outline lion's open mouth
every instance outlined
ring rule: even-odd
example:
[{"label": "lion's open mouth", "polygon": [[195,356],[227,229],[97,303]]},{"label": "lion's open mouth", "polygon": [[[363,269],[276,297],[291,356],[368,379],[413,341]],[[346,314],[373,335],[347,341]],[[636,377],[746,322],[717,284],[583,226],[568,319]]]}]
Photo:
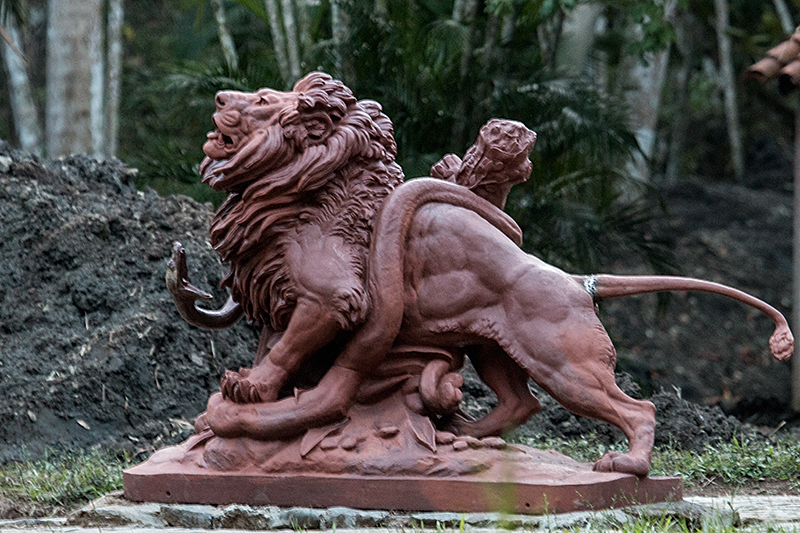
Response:
[{"label": "lion's open mouth", "polygon": [[212,118],[215,128],[214,133],[217,137],[226,147],[233,148],[235,143],[233,138],[222,131],[215,118]]},{"label": "lion's open mouth", "polygon": [[215,129],[207,134],[207,141],[203,147],[204,153],[210,158],[215,160],[228,159],[237,151],[239,142],[239,136],[234,132],[221,120],[214,116],[213,121]]}]

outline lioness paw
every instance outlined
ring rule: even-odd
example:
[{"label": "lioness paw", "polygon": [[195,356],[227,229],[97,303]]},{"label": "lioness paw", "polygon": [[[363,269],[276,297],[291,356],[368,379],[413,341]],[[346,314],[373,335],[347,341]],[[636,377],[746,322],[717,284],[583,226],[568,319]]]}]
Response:
[{"label": "lioness paw", "polygon": [[614,472],[631,474],[639,476],[646,476],[650,470],[650,461],[644,458],[635,456],[629,453],[612,452],[607,453],[593,465],[593,470],[600,472]]},{"label": "lioness paw", "polygon": [[367,297],[365,291],[355,288],[339,289],[332,299],[332,304],[338,315],[341,327],[346,330],[350,330],[365,320],[368,308]]}]

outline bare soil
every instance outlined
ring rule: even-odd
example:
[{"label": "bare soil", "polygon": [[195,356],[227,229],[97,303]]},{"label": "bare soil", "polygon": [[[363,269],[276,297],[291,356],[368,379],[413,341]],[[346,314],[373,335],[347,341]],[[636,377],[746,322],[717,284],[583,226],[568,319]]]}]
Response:
[{"label": "bare soil", "polygon": [[[752,308],[721,296],[693,293],[670,294],[660,308],[654,295],[609,301],[602,308],[601,316],[616,344],[619,355],[618,369],[630,373],[647,394],[660,391],[673,392],[694,403],[719,406],[727,413],[753,424],[775,428],[783,422],[791,422],[793,416],[788,406],[791,393],[790,363],[776,363],[768,350],[768,340],[774,327],[770,320]],[[677,274],[707,279],[736,287],[770,303],[791,319],[791,264],[792,200],[790,192],[778,189],[753,189],[728,183],[688,179],[662,189],[669,217],[652,231],[671,241],[675,256]],[[613,267],[619,274],[637,270],[625,260]]]},{"label": "bare soil", "polygon": [[174,240],[182,241],[191,259],[190,274],[196,283],[209,289],[218,287],[224,269],[205,239],[212,208],[183,197],[160,198],[156,193],[136,191],[131,182],[133,171],[116,161],[100,163],[82,155],[49,162],[12,151],[0,142],[0,253],[3,269],[0,286],[0,461],[38,456],[46,449],[64,450],[102,445],[122,446],[135,450],[179,439],[189,431],[193,418],[203,410],[207,396],[218,387],[221,371],[246,363],[258,337],[246,323],[215,334],[187,326],[178,316],[164,283],[165,262]]},{"label": "bare soil", "polygon": [[[191,280],[206,290],[216,290],[226,270],[206,240],[213,207],[179,196],[163,198],[151,191],[137,191],[132,184],[133,170],[116,161],[98,162],[81,155],[48,162],[13,150],[0,142],[0,308],[0,462],[38,456],[44,451],[109,446],[141,450],[180,440],[190,433],[193,418],[204,409],[207,397],[218,388],[223,369],[249,365],[257,343],[257,331],[244,322],[222,332],[201,331],[182,322],[164,285],[165,262],[175,239],[187,248]],[[774,428],[788,416],[789,366],[770,362],[767,343],[771,329],[769,320],[735,302],[711,296],[675,294],[660,313],[654,297],[612,301],[601,312],[619,350],[620,368],[634,377],[619,376],[624,388],[632,394],[652,395],[659,411],[658,442],[670,442],[686,449],[701,449],[705,443],[728,439],[743,428],[739,418]],[[785,310],[789,304],[791,204],[789,193],[745,188],[696,180],[663,190],[670,221],[652,229],[672,238],[682,273],[724,282],[749,291]],[[571,415],[540,391],[545,410],[519,431],[569,437],[594,433],[607,442],[622,437],[612,427]],[[481,384],[471,378],[465,386],[467,411],[480,412],[490,408],[492,397]],[[618,273],[641,271],[639,264],[622,258],[613,270]],[[220,306],[227,295],[217,291],[214,306]]]}]

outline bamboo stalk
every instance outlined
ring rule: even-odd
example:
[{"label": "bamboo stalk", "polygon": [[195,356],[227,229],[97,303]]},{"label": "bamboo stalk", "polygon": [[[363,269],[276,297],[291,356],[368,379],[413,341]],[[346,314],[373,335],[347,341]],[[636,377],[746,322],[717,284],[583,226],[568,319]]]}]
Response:
[{"label": "bamboo stalk", "polygon": [[731,157],[734,173],[736,180],[741,182],[744,177],[744,159],[741,138],[740,123],[737,104],[736,79],[733,70],[733,63],[731,47],[731,40],[728,34],[729,22],[729,6],[727,0],[715,0],[717,42],[720,58],[720,69],[724,94],[724,105],[730,145]]}]

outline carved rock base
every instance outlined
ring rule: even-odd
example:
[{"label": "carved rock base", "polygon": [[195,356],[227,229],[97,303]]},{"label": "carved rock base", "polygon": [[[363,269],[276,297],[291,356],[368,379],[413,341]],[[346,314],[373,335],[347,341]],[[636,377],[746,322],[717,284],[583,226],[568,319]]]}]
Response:
[{"label": "carved rock base", "polygon": [[543,513],[607,508],[682,499],[681,478],[640,478],[626,474],[592,472],[591,464],[579,463],[554,451],[509,444],[496,437],[477,439],[435,431],[429,418],[416,414],[397,395],[375,404],[353,406],[346,422],[309,430],[304,436],[289,440],[264,442],[246,438],[222,439],[207,431],[194,436],[182,444],[159,451],[147,461],[124,472],[124,493],[129,500],[174,503],[235,504],[324,507],[341,506],[355,508],[433,511]]}]

